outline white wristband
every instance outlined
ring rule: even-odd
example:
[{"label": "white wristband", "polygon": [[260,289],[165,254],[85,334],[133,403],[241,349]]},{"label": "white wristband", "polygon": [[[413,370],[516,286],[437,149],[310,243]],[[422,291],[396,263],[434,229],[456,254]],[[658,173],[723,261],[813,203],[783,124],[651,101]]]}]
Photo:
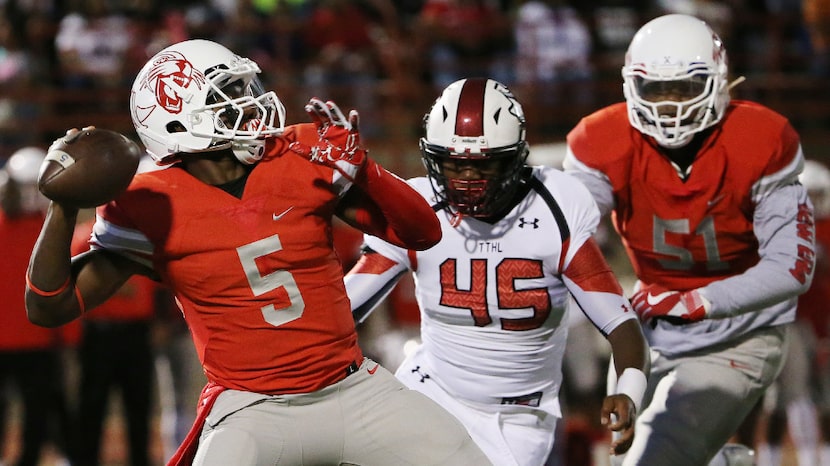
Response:
[{"label": "white wristband", "polygon": [[638,415],[640,412],[640,408],[647,384],[647,380],[646,376],[641,370],[631,367],[625,369],[621,376],[617,379],[616,394],[624,394],[631,398],[635,405]]}]

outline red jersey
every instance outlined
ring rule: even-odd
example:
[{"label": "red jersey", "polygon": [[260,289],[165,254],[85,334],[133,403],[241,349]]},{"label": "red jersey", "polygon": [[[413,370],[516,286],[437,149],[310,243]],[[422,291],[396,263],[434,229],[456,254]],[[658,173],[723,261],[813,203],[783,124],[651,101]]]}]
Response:
[{"label": "red jersey", "polygon": [[163,282],[172,289],[193,336],[194,342],[208,379],[227,388],[271,394],[304,393],[320,389],[343,378],[348,365],[363,360],[343,282],[342,266],[332,244],[332,219],[341,192],[332,183],[334,169],[313,163],[287,150],[288,144],[297,139],[311,146],[319,140],[313,124],[289,126],[282,137],[270,139],[265,157],[251,169],[241,199],[200,181],[176,165],[166,169],[138,174],[122,197],[98,210],[100,218],[94,229],[93,246],[119,250],[151,265]]},{"label": "red jersey", "polygon": [[[118,292],[105,302],[83,316],[87,320],[99,320],[124,322],[137,321],[149,321],[155,317],[155,294],[159,285],[146,277],[138,276],[133,276],[122,287]],[[76,255],[89,250],[89,240],[92,231],[93,221],[87,221],[77,225],[75,231],[72,244],[72,254]]]},{"label": "red jersey", "polygon": [[684,182],[668,159],[638,131],[629,125],[625,103],[615,104],[584,118],[568,136],[568,142],[576,158],[588,167],[604,172],[612,186],[615,206],[612,218],[638,278],[648,284],[659,284],[673,290],[689,290],[741,273],[759,261],[758,242],[753,230],[754,207],[771,181],[785,175],[797,176],[798,135],[784,117],[758,104],[733,100],[720,126],[713,131],[698,154],[688,179]]},{"label": "red jersey", "polygon": [[78,326],[72,324],[65,326],[59,330],[41,327],[29,322],[25,306],[25,276],[31,253],[43,225],[44,217],[40,214],[32,214],[9,218],[0,209],[0,242],[3,246],[2,261],[0,268],[0,298],[3,302],[3,307],[0,313],[0,351],[39,350],[54,348],[63,343],[73,343],[77,342]]}]

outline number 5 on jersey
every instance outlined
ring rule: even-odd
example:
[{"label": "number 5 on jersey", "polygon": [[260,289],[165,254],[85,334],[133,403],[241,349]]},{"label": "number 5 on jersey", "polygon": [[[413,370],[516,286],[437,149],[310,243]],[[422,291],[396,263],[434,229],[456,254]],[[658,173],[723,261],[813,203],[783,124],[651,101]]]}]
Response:
[{"label": "number 5 on jersey", "polygon": [[290,303],[287,307],[276,308],[274,304],[264,305],[261,309],[265,321],[276,327],[288,323],[301,317],[305,306],[304,301],[297,285],[291,273],[286,270],[278,270],[266,275],[261,275],[255,259],[283,250],[278,234],[271,236],[237,248],[237,252],[249,284],[254,296],[259,296],[282,287],[287,295]]}]

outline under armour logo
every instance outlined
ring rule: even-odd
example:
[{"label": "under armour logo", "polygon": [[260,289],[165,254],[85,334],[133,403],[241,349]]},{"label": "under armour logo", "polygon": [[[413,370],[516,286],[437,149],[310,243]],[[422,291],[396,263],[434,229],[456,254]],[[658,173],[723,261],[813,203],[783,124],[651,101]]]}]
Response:
[{"label": "under armour logo", "polygon": [[539,219],[534,217],[533,221],[526,221],[524,217],[520,217],[522,218],[519,218],[519,228],[524,228],[526,224],[527,225],[532,225],[533,229],[538,229],[539,227],[538,223]]},{"label": "under armour logo", "polygon": [[415,368],[411,370],[411,373],[416,373],[421,377],[420,381],[422,384],[425,380],[430,378],[431,377],[427,374],[423,373],[420,372],[420,366],[416,366]]}]

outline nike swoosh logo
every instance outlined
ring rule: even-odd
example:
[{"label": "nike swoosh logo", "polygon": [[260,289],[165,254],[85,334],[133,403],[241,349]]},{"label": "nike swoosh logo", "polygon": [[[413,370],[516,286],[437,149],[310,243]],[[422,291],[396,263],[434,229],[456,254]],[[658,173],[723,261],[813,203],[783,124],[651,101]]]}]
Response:
[{"label": "nike swoosh logo", "polygon": [[371,369],[367,369],[367,372],[371,375],[375,374],[379,366],[379,364],[377,364]]},{"label": "nike swoosh logo", "polygon": [[650,305],[655,305],[659,303],[664,299],[665,299],[674,293],[671,291],[667,291],[657,295],[653,295],[649,292],[646,297],[646,302]]},{"label": "nike swoosh logo", "polygon": [[272,214],[272,217],[273,221],[278,221],[290,211],[295,207],[291,206],[280,214],[275,214],[277,213]]}]

